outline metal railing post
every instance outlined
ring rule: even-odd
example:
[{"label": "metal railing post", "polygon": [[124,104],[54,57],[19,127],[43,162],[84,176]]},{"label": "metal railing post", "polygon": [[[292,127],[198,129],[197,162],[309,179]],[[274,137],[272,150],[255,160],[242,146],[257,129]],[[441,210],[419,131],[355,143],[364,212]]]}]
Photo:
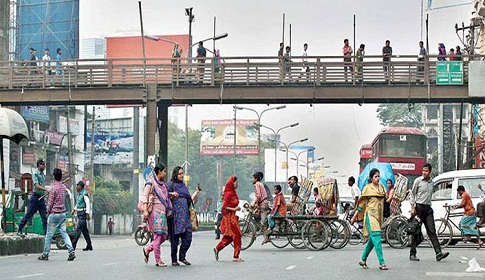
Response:
[{"label": "metal railing post", "polygon": [[246,68],[247,74],[247,85],[251,84],[250,83],[250,76],[249,72],[250,66],[250,61],[248,57],[247,59],[247,70]]},{"label": "metal railing post", "polygon": [[321,83],[321,62],[320,58],[321,57],[317,58],[316,69],[317,70],[316,73],[316,79],[315,84],[319,86]]},{"label": "metal railing post", "polygon": [[9,79],[8,83],[9,85],[9,89],[13,89],[13,77],[14,69],[13,71],[14,63],[16,62],[11,61],[9,64]]},{"label": "metal railing post", "polygon": [[108,87],[112,87],[113,70],[113,62],[110,58],[110,60],[108,60]]},{"label": "metal railing post", "polygon": [[425,84],[428,85],[430,84],[430,67],[429,56],[425,56],[424,61],[424,71]]},{"label": "metal railing post", "polygon": [[213,56],[211,63],[211,86],[214,86],[215,84],[215,60]]}]

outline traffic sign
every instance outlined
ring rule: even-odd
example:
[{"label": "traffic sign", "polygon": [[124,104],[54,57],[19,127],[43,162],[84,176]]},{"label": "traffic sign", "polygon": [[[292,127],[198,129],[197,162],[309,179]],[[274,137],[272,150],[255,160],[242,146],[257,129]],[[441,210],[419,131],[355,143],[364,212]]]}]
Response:
[{"label": "traffic sign", "polygon": [[463,85],[463,61],[438,61],[436,65],[436,85]]}]

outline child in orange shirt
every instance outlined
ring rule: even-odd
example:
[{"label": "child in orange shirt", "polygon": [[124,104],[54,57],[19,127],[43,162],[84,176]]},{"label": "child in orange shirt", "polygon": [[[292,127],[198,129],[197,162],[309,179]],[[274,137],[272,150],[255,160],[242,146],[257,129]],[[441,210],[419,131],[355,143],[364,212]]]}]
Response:
[{"label": "child in orange shirt", "polygon": [[269,230],[265,232],[265,238],[262,244],[269,242],[269,236],[272,232],[275,226],[275,222],[273,217],[277,216],[278,217],[285,217],[287,213],[286,201],[282,193],[282,189],[280,185],[275,185],[274,188],[274,192],[275,196],[271,213],[269,214],[267,218],[268,220]]}]

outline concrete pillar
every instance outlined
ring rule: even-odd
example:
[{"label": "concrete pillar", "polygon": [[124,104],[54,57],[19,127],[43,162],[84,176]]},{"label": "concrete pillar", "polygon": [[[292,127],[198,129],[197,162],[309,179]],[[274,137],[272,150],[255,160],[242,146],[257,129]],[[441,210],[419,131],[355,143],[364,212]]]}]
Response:
[{"label": "concrete pillar", "polygon": [[167,165],[168,163],[168,107],[171,105],[167,102],[160,102],[157,104],[158,114],[158,133],[159,147],[158,162],[161,162]]}]

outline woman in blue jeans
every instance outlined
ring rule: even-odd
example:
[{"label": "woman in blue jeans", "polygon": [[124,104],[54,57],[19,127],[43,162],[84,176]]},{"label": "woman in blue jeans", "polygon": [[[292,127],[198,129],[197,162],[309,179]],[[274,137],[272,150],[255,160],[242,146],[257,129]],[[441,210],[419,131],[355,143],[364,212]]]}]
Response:
[{"label": "woman in blue jeans", "polygon": [[[186,258],[186,254],[191,245],[192,239],[192,227],[189,210],[191,204],[201,189],[199,186],[195,193],[191,196],[187,187],[183,181],[184,177],[184,171],[182,167],[178,166],[172,171],[171,181],[168,186],[168,190],[171,195],[173,211],[172,217],[169,221],[169,230],[171,246],[171,252],[172,266],[179,266],[179,261],[186,265],[192,265]],[[177,259],[177,253],[180,241],[181,243]]]}]

